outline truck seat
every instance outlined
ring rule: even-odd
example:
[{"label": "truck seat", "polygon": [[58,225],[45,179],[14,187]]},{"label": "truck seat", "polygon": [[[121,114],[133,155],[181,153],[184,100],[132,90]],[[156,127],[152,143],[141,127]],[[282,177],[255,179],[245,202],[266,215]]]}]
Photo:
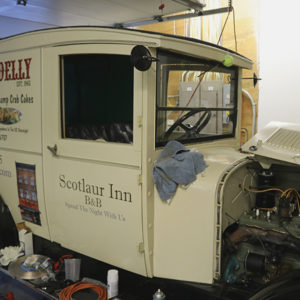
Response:
[{"label": "truck seat", "polygon": [[80,139],[91,140],[103,139],[108,142],[131,143],[133,142],[133,127],[132,123],[123,123],[117,122],[115,123],[106,124],[90,125],[85,125],[81,124],[71,125],[67,127],[66,132],[66,138]]}]

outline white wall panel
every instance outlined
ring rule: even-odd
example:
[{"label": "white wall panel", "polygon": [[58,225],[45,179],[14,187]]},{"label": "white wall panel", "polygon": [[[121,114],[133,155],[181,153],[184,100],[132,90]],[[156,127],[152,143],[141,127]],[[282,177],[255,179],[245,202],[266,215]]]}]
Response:
[{"label": "white wall panel", "polygon": [[262,80],[259,84],[258,129],[262,128],[271,121],[276,121],[300,123],[299,113],[300,107],[299,82],[299,76],[300,62],[299,58],[300,48],[300,44],[298,34],[298,30],[300,22],[299,15],[300,2],[297,0],[287,0],[283,2],[279,0],[265,0],[261,2],[260,39],[259,51],[260,57],[260,76]]}]

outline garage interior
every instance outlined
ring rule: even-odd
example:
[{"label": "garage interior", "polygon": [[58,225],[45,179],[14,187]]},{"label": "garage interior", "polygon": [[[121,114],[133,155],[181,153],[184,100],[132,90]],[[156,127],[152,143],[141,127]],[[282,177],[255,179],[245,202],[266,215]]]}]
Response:
[{"label": "garage interior", "polygon": [[[241,107],[239,147],[243,151],[254,146],[251,139],[272,121],[294,124],[290,133],[284,126],[278,130],[284,143],[276,146],[279,153],[289,142],[295,149],[300,138],[297,133],[299,120],[298,114],[297,73],[299,63],[297,57],[300,47],[293,33],[299,5],[295,0],[288,0],[284,6],[289,6],[288,14],[284,13],[282,1],[236,0],[125,0],[0,0],[0,42],[34,31],[50,30],[58,28],[96,27],[156,33],[166,37],[173,36],[210,43],[228,51],[228,55],[238,53],[243,59],[252,61],[252,68],[243,68],[241,76]],[[15,223],[4,198],[0,197],[0,202],[2,213],[0,223],[0,248],[19,245],[20,231],[27,232],[32,238],[32,253],[51,259],[45,261],[55,272],[55,280],[39,283],[10,274],[8,265],[3,264],[0,270],[0,299],[113,299],[117,300],[154,299],[282,299],[259,295],[261,286],[255,282],[245,282],[230,286],[230,276],[216,285],[141,275],[109,264],[62,246],[58,243],[30,233],[30,222]],[[132,116],[137,109],[133,104],[126,106],[127,100],[134,95],[133,71],[108,75],[112,67],[129,68],[130,60],[108,55],[100,58],[95,54],[84,57],[78,51],[77,55],[64,55],[60,63],[62,69],[64,106],[61,113],[64,125],[61,134],[64,139],[76,139],[77,116],[85,114],[90,123],[97,121],[101,106],[92,100],[88,105],[95,107],[94,111],[85,108],[79,100],[74,104],[79,82],[87,82],[81,89],[90,89],[88,82],[94,81],[95,87],[99,78],[119,101],[106,104],[105,110],[115,111],[114,116],[127,135],[115,140],[102,133],[101,137],[108,142],[132,143],[134,127]],[[262,159],[262,163],[253,162],[234,166],[223,177],[219,186],[224,202],[224,216],[247,223],[258,217],[250,214],[239,219],[239,215],[230,215],[232,194],[239,198],[242,192],[254,193],[255,184],[269,188],[274,182],[261,184],[260,180],[274,180],[269,178],[274,173],[281,184],[281,198],[273,196],[278,207],[282,197],[290,198],[294,206],[293,216],[297,218],[299,210],[298,155],[297,151],[292,162],[287,159],[287,165],[280,166],[276,153],[270,158],[276,160],[271,173],[264,173],[264,179],[253,174],[262,174],[261,168],[271,163]],[[101,287],[100,291],[93,286],[68,296],[59,296],[59,291],[79,280],[66,280],[65,259],[80,259],[80,279],[84,281]],[[169,84],[167,93],[172,107],[184,97],[176,84]],[[107,297],[108,272],[113,269],[118,271],[118,278],[114,277],[118,292]],[[285,280],[283,286],[287,289],[294,290],[294,280],[299,279],[298,258],[295,254],[296,275]],[[23,164],[14,160],[17,172],[37,172],[31,165]],[[132,194],[125,192],[121,196],[116,189],[115,198],[119,198],[125,202],[131,202]],[[224,234],[232,234],[234,224],[232,220],[223,225]],[[105,125],[112,121],[112,116],[103,110],[100,114]],[[60,185],[69,190],[68,177],[60,175]],[[86,94],[92,99],[96,93],[109,93],[99,88]],[[102,74],[97,74],[96,64],[106,67]],[[55,145],[48,148],[55,157],[57,153]],[[0,166],[3,158],[1,152],[7,149],[0,144]],[[7,174],[1,168],[0,183]],[[0,45],[0,63],[7,52],[2,52]],[[166,141],[156,142],[156,146],[164,146]],[[293,223],[285,232],[300,225]],[[87,68],[94,69],[89,74],[83,72]],[[224,111],[224,116],[230,120],[230,113]],[[251,257],[258,265],[260,257]],[[153,67],[156,63],[155,58],[151,57]],[[6,96],[0,89],[0,98]],[[235,73],[227,71],[233,79]],[[114,80],[120,83],[115,89]],[[258,136],[256,147],[261,144]],[[251,204],[256,202],[249,195]],[[272,146],[277,142],[275,134]],[[111,183],[110,188],[111,199],[113,187]],[[252,234],[260,237],[260,231]],[[284,140],[285,135],[289,136],[290,140]],[[86,136],[79,139],[94,139]],[[99,185],[98,194],[103,193]],[[292,244],[297,246],[297,242],[293,240]],[[38,217],[34,222],[39,225]],[[222,190],[228,188],[228,194]],[[264,249],[264,243],[258,238]],[[165,56],[162,50],[161,59]],[[292,232],[290,237],[296,238]],[[0,258],[5,256],[3,251]],[[231,186],[238,186],[237,190]],[[187,58],[178,56],[183,60]]]}]

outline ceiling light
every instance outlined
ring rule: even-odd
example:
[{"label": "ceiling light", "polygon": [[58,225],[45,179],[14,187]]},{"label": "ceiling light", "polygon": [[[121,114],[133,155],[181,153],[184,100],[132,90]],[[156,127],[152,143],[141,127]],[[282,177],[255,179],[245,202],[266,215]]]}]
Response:
[{"label": "ceiling light", "polygon": [[27,2],[27,0],[17,0],[17,5],[21,5],[26,6]]}]

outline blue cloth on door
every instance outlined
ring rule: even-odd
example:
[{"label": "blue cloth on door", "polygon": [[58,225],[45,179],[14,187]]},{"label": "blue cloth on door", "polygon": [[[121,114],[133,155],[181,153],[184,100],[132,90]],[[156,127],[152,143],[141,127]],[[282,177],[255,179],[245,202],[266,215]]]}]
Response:
[{"label": "blue cloth on door", "polygon": [[207,166],[201,153],[188,150],[184,145],[177,141],[169,141],[160,154],[154,166],[153,173],[153,179],[159,195],[162,200],[167,200],[172,198],[176,191],[178,184],[186,185],[192,182],[196,179],[196,175],[202,172]]}]

